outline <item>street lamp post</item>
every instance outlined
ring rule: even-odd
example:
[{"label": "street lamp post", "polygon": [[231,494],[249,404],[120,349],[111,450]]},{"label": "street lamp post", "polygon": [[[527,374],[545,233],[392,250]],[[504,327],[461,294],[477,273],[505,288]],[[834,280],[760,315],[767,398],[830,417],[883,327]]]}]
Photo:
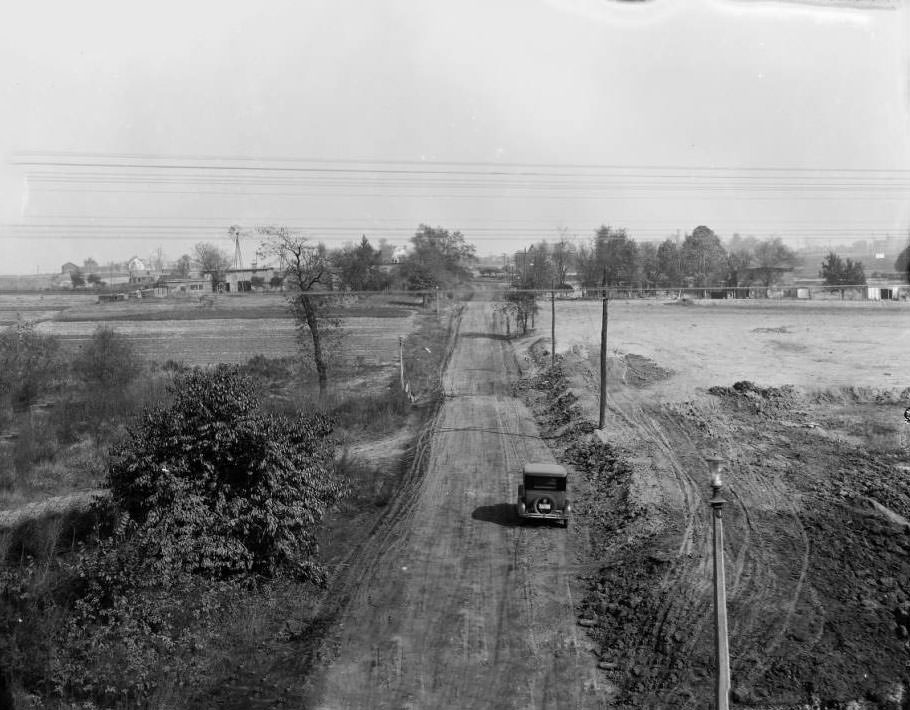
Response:
[{"label": "street lamp post", "polygon": [[712,507],[715,619],[716,685],[716,710],[728,710],[730,689],[729,650],[728,644],[723,546],[723,533],[722,510],[726,501],[720,495],[723,484],[720,475],[723,459],[715,456],[705,458],[712,475],[712,486],[713,496],[709,503]]}]

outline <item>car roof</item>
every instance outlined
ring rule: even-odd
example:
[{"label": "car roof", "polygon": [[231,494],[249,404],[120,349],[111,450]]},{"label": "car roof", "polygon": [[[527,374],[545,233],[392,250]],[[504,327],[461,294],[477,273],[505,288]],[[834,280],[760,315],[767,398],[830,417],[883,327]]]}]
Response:
[{"label": "car roof", "polygon": [[524,475],[543,475],[559,477],[566,477],[567,475],[565,468],[557,464],[545,463],[526,463],[523,468]]}]

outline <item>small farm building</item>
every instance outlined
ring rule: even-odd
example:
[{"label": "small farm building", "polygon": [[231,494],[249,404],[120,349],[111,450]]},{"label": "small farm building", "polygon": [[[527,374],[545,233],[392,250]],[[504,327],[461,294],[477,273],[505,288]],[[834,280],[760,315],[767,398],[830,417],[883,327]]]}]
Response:
[{"label": "small farm building", "polygon": [[160,282],[168,295],[199,295],[212,292],[212,286],[210,278],[202,276],[195,278],[180,278],[172,277],[164,279]]}]

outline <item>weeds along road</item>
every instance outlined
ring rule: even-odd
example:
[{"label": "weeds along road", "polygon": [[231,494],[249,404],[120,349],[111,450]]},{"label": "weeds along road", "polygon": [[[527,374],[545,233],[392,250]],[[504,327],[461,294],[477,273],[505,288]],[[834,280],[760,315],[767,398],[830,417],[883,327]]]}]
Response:
[{"label": "weeds along road", "polygon": [[468,304],[444,381],[446,399],[433,426],[426,469],[409,505],[401,506],[391,527],[356,561],[363,565],[343,619],[330,664],[315,681],[320,693],[319,708],[600,708],[605,692],[582,629],[577,626],[571,585],[575,558],[571,532],[554,526],[518,526],[513,508],[521,465],[528,460],[554,461],[540,438],[531,414],[510,392],[519,371],[510,344],[493,330],[490,304]]}]

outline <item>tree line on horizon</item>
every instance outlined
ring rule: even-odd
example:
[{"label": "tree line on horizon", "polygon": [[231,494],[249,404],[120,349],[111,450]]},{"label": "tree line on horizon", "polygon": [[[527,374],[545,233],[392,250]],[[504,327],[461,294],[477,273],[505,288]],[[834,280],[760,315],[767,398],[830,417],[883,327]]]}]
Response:
[{"label": "tree line on horizon", "polygon": [[[700,225],[680,241],[669,238],[658,244],[651,242],[637,242],[625,229],[601,226],[591,238],[576,245],[564,237],[553,243],[541,241],[515,254],[512,266],[507,269],[515,288],[546,290],[569,288],[568,277],[584,288],[624,287],[639,288],[710,287],[769,287],[781,281],[784,275],[802,264],[802,258],[778,237],[762,239],[734,234],[725,244],[710,227]],[[866,283],[865,269],[862,263],[830,251],[819,265],[819,275],[828,286],[862,285]],[[909,245],[898,257],[894,265],[897,272],[907,272],[910,250]],[[486,268],[485,273],[502,273],[504,269]]]},{"label": "tree line on horizon", "polygon": [[[257,256],[277,257],[278,264],[268,286],[277,288],[283,285],[287,264],[282,261],[283,254],[275,252],[273,241],[278,233],[299,243],[313,262],[320,265],[321,276],[315,283],[328,287],[359,291],[376,291],[390,289],[414,290],[439,288],[449,288],[471,276],[469,265],[476,260],[474,245],[468,243],[461,232],[421,224],[410,241],[407,252],[393,263],[396,246],[381,238],[375,246],[364,234],[359,242],[353,242],[336,249],[329,249],[323,244],[281,226],[258,227],[257,234],[265,239],[257,251]],[[185,278],[195,273],[208,275],[215,285],[223,279],[233,260],[227,251],[208,241],[195,244],[192,254],[184,253],[166,270],[169,276]],[[69,274],[74,287],[105,286],[103,269],[94,259],[89,258]],[[267,285],[263,277],[252,276],[253,287],[263,287]],[[105,267],[109,271],[126,269],[126,263],[112,263]],[[163,271],[163,261],[159,265]]]},{"label": "tree line on horizon", "polygon": [[[681,240],[669,238],[660,243],[638,242],[624,229],[601,225],[590,238],[578,244],[564,235],[553,243],[543,240],[515,254],[509,272],[515,287],[539,289],[566,288],[569,274],[581,287],[725,287],[771,286],[800,264],[800,256],[778,237],[763,239],[735,234],[725,243],[708,226],[700,225]],[[382,238],[375,245],[365,236],[336,250],[298,234],[302,241],[317,250],[333,287],[358,291],[394,289],[409,290],[448,288],[470,276],[469,265],[476,260],[476,249],[461,232],[421,224],[411,239],[407,252],[392,268],[388,268],[397,247]],[[190,254],[182,254],[172,265],[169,275],[186,278],[194,272],[209,274],[216,283],[233,262],[227,251],[209,242],[198,242]],[[818,272],[828,286],[861,285],[866,281],[863,263],[828,252]],[[90,258],[70,275],[74,287],[105,285],[99,263]],[[284,279],[277,272],[266,285],[264,277],[252,277],[254,287],[280,288]],[[908,272],[910,245],[895,260],[895,272]],[[503,269],[481,266],[480,273],[503,273]],[[111,264],[107,268],[124,268],[123,264]]]}]

